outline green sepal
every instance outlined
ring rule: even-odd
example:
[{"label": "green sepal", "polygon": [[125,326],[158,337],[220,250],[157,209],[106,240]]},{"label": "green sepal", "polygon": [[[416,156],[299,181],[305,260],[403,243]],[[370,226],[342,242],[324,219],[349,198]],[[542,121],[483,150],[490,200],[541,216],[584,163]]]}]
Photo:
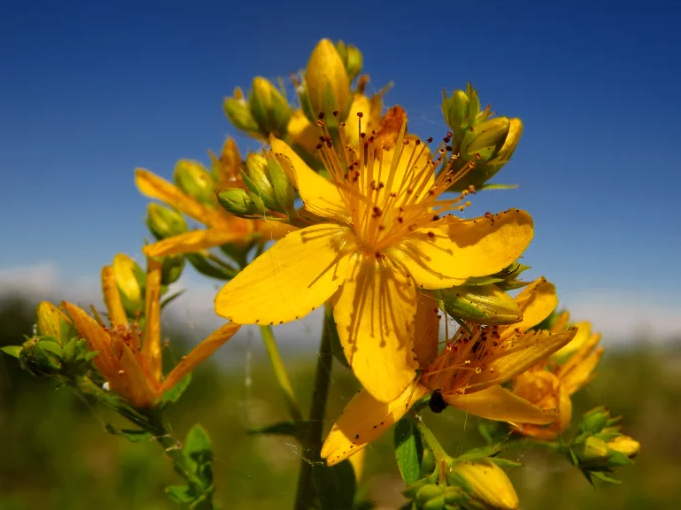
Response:
[{"label": "green sepal", "polygon": [[403,418],[396,424],[394,432],[394,449],[397,462],[400,473],[405,483],[409,485],[418,481],[421,473],[421,463],[423,456],[423,443],[419,432],[415,424],[409,419]]},{"label": "green sepal", "polygon": [[496,455],[502,451],[502,447],[497,444],[495,445],[488,445],[472,449],[469,450],[455,459],[458,462],[470,462],[487,458]]},{"label": "green sepal", "polygon": [[134,443],[139,442],[145,440],[149,440],[153,439],[153,435],[148,431],[140,429],[121,429],[110,423],[105,424],[105,428],[110,434],[117,435],[124,437],[130,441]]},{"label": "green sepal", "polygon": [[178,383],[168,390],[164,392],[160,400],[161,404],[164,405],[172,403],[176,403],[182,395],[186,390],[191,382],[192,378],[192,373],[190,372],[179,381]]},{"label": "green sepal", "polygon": [[187,289],[182,289],[169,296],[166,297],[161,301],[160,308],[163,309],[177,298],[181,296],[186,290]]},{"label": "green sepal", "polygon": [[478,431],[483,438],[488,443],[498,444],[506,440],[510,435],[510,427],[505,422],[501,422],[488,420],[483,420],[478,426]]},{"label": "green sepal", "polygon": [[516,462],[508,459],[497,457],[490,457],[489,460],[498,466],[502,468],[510,468],[521,467],[523,463]]},{"label": "green sepal", "polygon": [[20,354],[22,350],[22,346],[3,346],[5,347],[0,347],[0,351],[4,352],[9,355],[15,358],[19,359]]},{"label": "green sepal", "polygon": [[222,280],[231,280],[238,272],[237,268],[229,267],[229,268],[218,265],[211,262],[203,255],[194,253],[195,254],[186,254],[187,259],[193,267],[203,275]]},{"label": "green sepal", "polygon": [[517,184],[512,184],[490,183],[486,183],[481,186],[476,187],[476,192],[487,190],[497,190],[512,189],[516,189],[520,186]]}]

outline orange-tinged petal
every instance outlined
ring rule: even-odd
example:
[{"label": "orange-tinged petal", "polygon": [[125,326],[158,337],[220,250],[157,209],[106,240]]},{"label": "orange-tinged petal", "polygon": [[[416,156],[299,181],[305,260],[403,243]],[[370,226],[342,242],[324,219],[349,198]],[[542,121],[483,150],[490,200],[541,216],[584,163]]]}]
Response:
[{"label": "orange-tinged petal", "polygon": [[117,284],[115,279],[113,266],[103,266],[101,274],[102,291],[106,307],[109,313],[109,321],[113,327],[119,326],[127,328],[129,325]]},{"label": "orange-tinged petal", "polygon": [[334,294],[344,282],[352,239],[347,228],[331,224],[319,224],[289,233],[250,264],[230,282],[225,285],[216,296],[215,309],[217,314],[240,324],[278,324],[295,320],[303,317],[322,304]]},{"label": "orange-tinged petal", "polygon": [[119,370],[110,377],[106,377],[110,384],[111,389],[115,391],[125,398],[136,407],[141,408],[146,408],[152,405],[155,400],[160,396],[159,388],[154,383],[150,374],[147,373],[141,365],[135,355],[127,345],[116,337],[112,337],[111,343],[112,356],[119,361]]},{"label": "orange-tinged petal", "polygon": [[531,241],[533,234],[532,218],[526,212],[518,210],[510,210],[493,216],[464,221],[452,220],[444,227],[418,229],[400,245],[392,250],[420,287],[428,289],[440,289],[462,284],[469,277],[484,276],[496,273],[506,267],[520,256]]},{"label": "orange-tinged petal", "polygon": [[124,254],[117,254],[114,258],[112,268],[113,280],[122,294],[129,300],[133,302],[138,302],[142,299],[141,288],[136,276],[136,272],[139,268],[135,261],[130,257]]},{"label": "orange-tinged petal", "polygon": [[333,426],[324,443],[321,450],[321,456],[326,459],[327,465],[332,466],[351,456],[371,442],[377,439],[395,423],[401,419],[418,400],[428,393],[427,388],[415,382],[410,385],[393,400],[389,402],[381,402],[372,397],[370,393],[364,389],[354,396]]},{"label": "orange-tinged petal", "polygon": [[62,320],[69,324],[72,322],[58,307],[51,303],[46,301],[39,302],[37,309],[37,329],[39,335],[51,336],[57,338],[61,338],[61,322]]},{"label": "orange-tinged petal", "polygon": [[388,402],[398,397],[413,380],[417,366],[413,349],[414,318],[416,311],[416,291],[410,279],[387,257],[377,258],[373,255],[358,254],[353,257],[347,280],[334,298],[334,318],[346,358],[356,376],[374,398],[383,402]]},{"label": "orange-tinged petal", "polygon": [[235,334],[239,329],[241,325],[230,322],[222,326],[210,335],[199,344],[175,366],[166,379],[162,382],[161,392],[169,390],[197,366],[207,358]]},{"label": "orange-tinged petal", "polygon": [[502,384],[531,367],[554,352],[572,339],[577,330],[573,328],[560,333],[551,335],[543,331],[528,334],[508,347],[508,355],[501,351],[496,359],[490,362],[488,366],[479,374],[472,376],[469,381],[469,386],[476,389],[481,389],[496,384]]},{"label": "orange-tinged petal", "polygon": [[[554,354],[553,357],[556,360],[565,360],[569,355],[578,351],[592,339],[591,330],[591,323],[584,321],[574,325],[579,329],[573,340]],[[551,328],[554,329],[555,326]]]},{"label": "orange-tinged petal", "polygon": [[592,373],[599,361],[604,351],[602,347],[592,353],[578,364],[574,366],[568,371],[563,371],[563,366],[559,372],[559,376],[568,394],[571,395],[589,383],[593,377]]},{"label": "orange-tinged petal", "polygon": [[348,215],[347,208],[337,187],[328,180],[315,172],[301,159],[289,145],[275,137],[271,137],[270,143],[276,158],[293,181],[307,209],[317,215],[328,218],[334,218],[344,222],[347,221]]},{"label": "orange-tinged petal", "polygon": [[522,290],[515,298],[516,302],[523,313],[523,317],[521,321],[506,328],[505,332],[507,333],[517,329],[523,332],[535,326],[548,317],[557,306],[558,302],[555,286],[544,278],[540,277]]},{"label": "orange-tinged petal", "polygon": [[298,227],[277,221],[259,220],[242,220],[245,221],[252,222],[252,226],[255,232],[259,233],[266,240],[276,240],[280,239],[290,232],[298,229],[296,228]]},{"label": "orange-tinged petal", "polygon": [[219,229],[197,230],[168,238],[163,240],[143,247],[142,250],[145,255],[149,257],[157,257],[190,253],[195,253],[199,251],[232,242],[243,240],[248,235],[239,229],[229,228],[227,229]]},{"label": "orange-tinged petal", "polygon": [[111,354],[111,344],[109,335],[96,321],[80,308],[68,302],[63,301],[61,306],[66,310],[74,324],[80,336],[86,340],[90,350],[99,352],[93,361],[104,378],[108,380],[116,375],[118,368],[118,364]]},{"label": "orange-tinged petal", "polygon": [[499,386],[495,385],[480,391],[468,394],[443,394],[444,400],[449,404],[471,414],[492,420],[520,423],[547,424],[557,420],[557,411],[543,410],[524,399]]},{"label": "orange-tinged petal", "polygon": [[162,375],[162,356],[161,341],[160,318],[160,297],[162,270],[162,262],[152,258],[147,258],[147,265],[145,305],[145,320],[144,341],[142,347],[142,352],[148,361],[150,370],[153,377],[159,382]]},{"label": "orange-tinged petal", "polygon": [[140,192],[147,196],[161,201],[170,206],[175,208],[185,214],[199,222],[215,228],[229,228],[229,217],[207,207],[198,201],[190,197],[184,193],[177,187],[171,183],[146,170],[137,168],[135,171],[135,182]]},{"label": "orange-tinged petal", "polygon": [[436,299],[430,294],[423,292],[417,293],[417,305],[414,328],[414,350],[419,366],[425,367],[432,362],[437,355],[439,338],[439,333],[440,313]]}]

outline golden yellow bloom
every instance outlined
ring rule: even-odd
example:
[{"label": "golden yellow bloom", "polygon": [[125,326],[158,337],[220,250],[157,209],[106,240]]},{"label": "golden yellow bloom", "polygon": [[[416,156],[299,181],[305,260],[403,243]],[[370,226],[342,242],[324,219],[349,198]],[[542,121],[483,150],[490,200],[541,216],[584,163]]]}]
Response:
[{"label": "golden yellow bloom", "polygon": [[90,349],[99,353],[94,360],[95,365],[110,387],[137,408],[148,408],[177,383],[230,338],[239,328],[239,324],[227,323],[210,335],[181,360],[167,377],[163,379],[160,321],[160,294],[162,263],[149,258],[145,296],[145,324],[143,334],[139,331],[137,323],[130,324],[124,310],[119,290],[112,265],[102,268],[102,290],[109,317],[109,327],[105,326],[98,317],[96,321],[79,307],[68,302],[62,303],[80,336],[86,340]]},{"label": "golden yellow bloom", "polygon": [[486,459],[474,462],[458,462],[450,466],[448,476],[462,481],[468,495],[472,498],[474,502],[482,508],[490,510],[517,510],[519,503],[518,497],[512,484],[504,471],[490,460]]},{"label": "golden yellow bloom", "polygon": [[458,176],[446,168],[435,179],[435,170],[447,156],[443,145],[433,160],[427,147],[416,137],[405,135],[405,121],[389,149],[377,147],[370,136],[362,150],[355,151],[344,139],[338,153],[329,140],[321,144],[319,154],[333,180],[327,180],[312,170],[285,142],[271,139],[273,152],[296,186],[307,210],[323,220],[318,224],[290,233],[252,263],[217,294],[215,305],[217,314],[242,324],[279,324],[301,318],[330,299],[339,334],[347,360],[364,387],[379,401],[389,402],[399,396],[415,378],[417,365],[412,351],[417,288],[438,289],[463,284],[469,277],[493,274],[514,261],[529,244],[533,233],[531,217],[526,212],[515,210],[466,221],[444,213],[464,209],[461,203],[468,193],[447,200],[440,197]]},{"label": "golden yellow bloom", "polygon": [[[600,338],[600,333],[591,334],[591,325],[587,322],[580,322],[574,326],[578,331],[572,341],[553,355],[552,359],[545,360],[517,376],[513,382],[513,392],[518,396],[525,399],[543,409],[558,409],[559,419],[546,427],[525,423],[517,423],[516,430],[525,435],[545,439],[553,439],[566,430],[571,421],[572,407],[571,396],[591,380],[593,371],[603,353],[603,348],[596,348]],[[564,312],[552,327],[552,332],[567,325],[567,316]],[[556,361],[556,359],[564,359],[563,363]],[[569,357],[565,358],[567,352]]]},{"label": "golden yellow bloom", "polygon": [[[228,213],[218,204],[215,195],[211,195],[210,203],[204,203],[188,195],[171,183],[144,169],[135,169],[135,182],[140,192],[149,197],[159,200],[185,214],[196,221],[205,225],[205,229],[191,231],[162,240],[144,247],[142,252],[152,257],[196,252],[228,243],[246,241],[254,235],[260,235],[268,239],[278,239],[294,228],[289,225],[273,221],[249,220],[236,217]],[[216,166],[216,187],[238,187],[242,184],[239,169],[241,161],[233,141],[228,140],[219,159],[210,154]]]},{"label": "golden yellow bloom", "polygon": [[429,393],[434,393],[434,398],[442,399],[442,406],[448,404],[472,414],[493,420],[545,424],[556,420],[556,412],[551,409],[542,409],[504,389],[501,385],[569,342],[577,332],[574,328],[555,333],[529,330],[550,314],[557,302],[554,286],[542,278],[534,282],[518,294],[515,299],[523,313],[523,319],[518,323],[507,326],[484,326],[468,323],[467,328],[459,328],[438,355],[438,336],[439,322],[437,305],[432,297],[421,294],[416,318],[417,330],[414,349],[417,355],[421,376],[395,399],[387,403],[380,402],[365,390],[360,391],[350,402],[332,428],[320,453],[330,466],[338,463],[380,436],[393,424],[403,417],[418,400]]}]

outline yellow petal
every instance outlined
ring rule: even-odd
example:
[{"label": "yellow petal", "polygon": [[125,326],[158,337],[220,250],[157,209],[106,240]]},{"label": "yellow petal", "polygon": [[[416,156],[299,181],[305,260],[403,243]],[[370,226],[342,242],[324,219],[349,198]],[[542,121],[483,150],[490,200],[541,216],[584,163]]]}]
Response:
[{"label": "yellow petal", "polygon": [[149,257],[157,257],[190,253],[195,253],[205,249],[222,245],[228,243],[243,240],[247,234],[237,229],[230,228],[228,229],[219,229],[197,230],[168,238],[163,240],[143,247],[142,250],[145,255]]},{"label": "yellow petal", "polygon": [[558,414],[554,411],[546,411],[517,396],[498,385],[495,385],[480,391],[462,395],[458,394],[443,394],[444,400],[449,404],[471,414],[492,420],[520,423],[547,424],[556,420]]},{"label": "yellow petal", "polygon": [[379,401],[388,402],[398,397],[413,380],[417,366],[413,349],[414,318],[416,310],[416,294],[414,286],[405,274],[387,257],[377,259],[372,255],[357,254],[352,261],[352,265],[348,272],[348,278],[341,290],[334,298],[334,317],[347,360],[356,376],[365,388]]},{"label": "yellow petal", "polygon": [[109,335],[96,321],[80,308],[68,302],[63,301],[61,306],[66,310],[74,324],[81,338],[84,338],[87,342],[89,349],[99,353],[94,360],[96,366],[104,378],[108,380],[116,375],[118,368],[118,364],[111,354],[110,341]]},{"label": "yellow petal", "polygon": [[152,258],[147,258],[147,265],[145,305],[145,319],[144,342],[142,348],[142,352],[148,361],[150,370],[153,377],[159,382],[162,375],[162,356],[161,341],[160,318],[160,297],[162,270],[162,262]]},{"label": "yellow petal", "polygon": [[432,362],[437,355],[439,338],[439,331],[440,313],[437,302],[432,295],[420,291],[417,295],[417,308],[415,317],[414,334],[414,350],[419,366],[425,367]]},{"label": "yellow petal", "polygon": [[482,372],[471,377],[469,381],[469,387],[480,389],[496,384],[502,384],[544,359],[571,340],[576,333],[576,329],[572,328],[561,333],[551,335],[543,331],[530,333],[518,340],[507,348],[509,353],[505,354],[503,349],[498,355]]},{"label": "yellow petal", "polygon": [[[571,354],[581,349],[584,345],[588,343],[591,338],[591,323],[584,321],[574,325],[579,329],[573,340],[554,354],[553,357],[556,360],[564,360]],[[554,324],[553,329],[557,329]]]},{"label": "yellow petal", "polygon": [[217,314],[240,324],[276,324],[292,321],[303,317],[322,304],[334,294],[344,282],[351,239],[347,228],[331,224],[320,224],[289,233],[250,264],[218,293],[215,300],[215,309]]},{"label": "yellow petal", "polygon": [[111,340],[112,354],[119,364],[119,370],[110,377],[106,377],[110,384],[111,389],[117,392],[136,407],[141,408],[146,408],[152,405],[155,400],[160,396],[158,389],[153,383],[150,376],[140,364],[135,355],[127,345],[116,337]]},{"label": "yellow petal", "polygon": [[559,391],[559,420],[557,420],[558,426],[558,433],[561,433],[569,427],[571,421],[572,407],[571,395],[562,382]]},{"label": "yellow petal", "polygon": [[521,321],[508,327],[504,332],[511,332],[516,329],[523,332],[535,326],[548,317],[557,306],[558,302],[555,286],[542,277],[540,277],[522,290],[515,298],[516,302],[523,313],[523,317]]},{"label": "yellow petal", "polygon": [[230,322],[222,326],[206,338],[178,363],[163,382],[161,388],[162,392],[169,390],[197,366],[207,358],[235,334],[239,329],[241,325]]},{"label": "yellow petal", "polygon": [[[362,94],[354,94],[353,101],[348,115],[346,124],[342,128],[346,143],[353,147],[358,147],[360,142],[360,133],[357,113],[363,113],[362,121],[363,131],[370,133],[374,123],[371,114],[372,112],[370,100]],[[318,132],[317,137],[316,143],[318,140]]]},{"label": "yellow petal", "polygon": [[559,372],[559,376],[568,394],[571,395],[586,385],[593,378],[592,374],[604,351],[600,347],[579,363],[573,366],[568,370],[564,370],[563,366]]},{"label": "yellow petal", "polygon": [[51,336],[60,339],[61,337],[61,322],[62,320],[69,324],[71,323],[70,319],[55,305],[47,301],[39,302],[37,309],[37,327],[39,335]]},{"label": "yellow petal", "polygon": [[220,228],[227,228],[229,225],[229,217],[211,209],[182,192],[179,188],[169,182],[146,170],[137,168],[135,171],[135,181],[138,188],[141,193],[151,198],[157,199],[189,216],[199,222],[211,227]]},{"label": "yellow petal", "polygon": [[366,450],[363,448],[351,455],[348,459],[352,465],[355,476],[355,480],[359,482],[362,477],[364,470],[365,460],[365,456]]},{"label": "yellow petal", "polygon": [[386,403],[378,401],[372,397],[370,393],[364,389],[354,396],[331,429],[321,449],[321,456],[326,459],[327,465],[332,466],[351,456],[371,442],[377,439],[395,423],[404,416],[413,405],[428,392],[426,388],[414,382],[392,401]]},{"label": "yellow petal", "polygon": [[309,122],[301,109],[297,109],[292,115],[289,121],[287,131],[292,143],[301,147],[306,151],[312,153],[316,150],[316,146],[319,142],[319,138],[320,132],[318,128]]},{"label": "yellow petal", "polygon": [[473,462],[457,462],[450,465],[450,472],[455,473],[465,481],[466,490],[473,500],[470,508],[482,508],[490,510],[517,510],[519,505],[518,497],[511,482],[503,470],[492,461],[488,459],[483,459]]},{"label": "yellow petal", "polygon": [[521,255],[532,239],[533,234],[532,219],[526,212],[518,210],[510,210],[488,218],[484,217],[465,221],[453,220],[445,227],[418,229],[400,245],[392,250],[420,287],[428,289],[440,289],[463,284],[466,278],[494,274],[507,266]]},{"label": "yellow petal", "polygon": [[109,313],[109,321],[113,327],[119,326],[127,328],[129,325],[114,274],[114,269],[110,266],[104,266],[101,273],[102,289],[104,299],[106,307]]},{"label": "yellow petal", "polygon": [[293,181],[307,209],[311,212],[322,217],[338,219],[343,222],[347,221],[348,215],[347,208],[337,187],[332,183],[312,170],[293,150],[289,145],[275,137],[271,137],[270,143],[276,158]]}]

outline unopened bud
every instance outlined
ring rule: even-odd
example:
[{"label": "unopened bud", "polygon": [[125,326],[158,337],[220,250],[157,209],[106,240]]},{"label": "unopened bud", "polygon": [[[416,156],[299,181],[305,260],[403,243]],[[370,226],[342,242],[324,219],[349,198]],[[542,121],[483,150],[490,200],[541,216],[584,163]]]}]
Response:
[{"label": "unopened bud", "polygon": [[185,258],[181,255],[176,256],[167,256],[163,258],[161,282],[162,285],[169,285],[177,281],[181,275],[185,265]]},{"label": "unopened bud", "polygon": [[146,278],[145,273],[142,269],[133,259],[126,255],[122,254],[117,254],[114,258],[112,267],[115,281],[117,285],[125,311],[128,316],[133,316],[138,313],[143,311],[145,305],[143,291]]},{"label": "unopened bud", "polygon": [[230,121],[236,128],[249,133],[258,133],[259,127],[251,112],[250,106],[248,102],[243,96],[243,94],[239,88],[236,88],[234,97],[225,98],[223,104],[223,110]]},{"label": "unopened bud", "polygon": [[274,87],[272,83],[263,77],[256,77],[253,81],[252,89],[250,99],[250,105],[251,113],[258,126],[260,133],[265,136],[272,134],[280,138],[285,135],[289,120],[293,112],[282,93]]},{"label": "unopened bud", "polygon": [[281,212],[286,212],[292,208],[295,198],[295,192],[292,184],[286,173],[277,160],[273,157],[266,157],[256,154],[250,154],[247,158],[247,172],[248,178],[244,180],[251,191],[256,195],[261,198],[266,208],[270,210]]},{"label": "unopened bud", "polygon": [[265,206],[262,199],[250,191],[239,188],[232,188],[218,194],[218,200],[221,206],[235,216],[246,218],[251,218],[257,216],[261,216],[265,214]]},{"label": "unopened bud", "polygon": [[621,435],[606,443],[610,449],[623,454],[630,458],[635,457],[639,453],[640,449],[640,443],[632,438],[625,435]]},{"label": "unopened bud", "polygon": [[209,261],[205,256],[194,253],[185,255],[186,258],[197,271],[204,275],[221,280],[230,280],[239,272],[235,269],[231,269],[225,265],[219,265]]},{"label": "unopened bud", "polygon": [[335,45],[339,55],[344,64],[350,81],[354,80],[361,71],[363,66],[363,56],[359,49],[353,45],[347,45],[342,41],[338,41]]},{"label": "unopened bud", "polygon": [[518,508],[519,503],[517,495],[512,484],[503,470],[491,461],[486,459],[481,461],[471,462],[455,462],[450,465],[446,475],[448,484],[452,486],[460,486],[475,503],[481,508],[492,510],[514,510]]},{"label": "unopened bud", "polygon": [[594,436],[590,436],[581,443],[575,446],[573,450],[578,459],[583,463],[592,463],[596,461],[605,460],[608,458],[610,452],[607,443],[603,440]]},{"label": "unopened bud", "polygon": [[590,434],[595,434],[599,433],[607,426],[610,419],[610,413],[603,407],[598,407],[589,411],[584,414],[580,423],[579,428],[581,432],[586,432]]},{"label": "unopened bud", "polygon": [[62,363],[63,351],[62,346],[58,343],[56,338],[50,337],[35,337],[24,342],[22,349],[19,355],[19,360],[22,368],[30,372],[35,375],[45,375],[49,376],[58,374],[62,367]]},{"label": "unopened bud", "polygon": [[153,236],[158,240],[179,235],[188,231],[188,226],[182,214],[175,210],[156,203],[149,203],[147,210],[146,224]]},{"label": "unopened bud", "polygon": [[205,204],[210,204],[212,198],[214,193],[214,183],[211,176],[200,163],[189,160],[179,160],[176,165],[173,178],[176,184],[182,191],[191,197]]},{"label": "unopened bud", "polygon": [[303,108],[311,121],[315,121],[321,113],[324,117],[326,123],[330,126],[335,126],[340,122],[345,120],[348,114],[352,100],[350,88],[350,80],[343,61],[333,43],[327,39],[322,39],[312,52],[305,74],[305,94],[301,99],[303,103]]},{"label": "unopened bud", "polygon": [[41,336],[49,336],[59,340],[62,343],[69,340],[68,338],[62,338],[63,324],[71,324],[70,319],[55,305],[46,301],[42,301],[37,308],[37,333]]},{"label": "unopened bud", "polygon": [[468,129],[460,145],[460,153],[466,162],[475,158],[481,162],[486,162],[499,152],[504,144],[510,128],[510,120],[505,117],[496,117]]},{"label": "unopened bud", "polygon": [[436,292],[437,297],[443,301],[445,311],[453,317],[476,323],[497,325],[506,324],[512,324],[522,319],[522,312],[514,299],[494,284],[473,286],[462,286],[445,289]]}]

